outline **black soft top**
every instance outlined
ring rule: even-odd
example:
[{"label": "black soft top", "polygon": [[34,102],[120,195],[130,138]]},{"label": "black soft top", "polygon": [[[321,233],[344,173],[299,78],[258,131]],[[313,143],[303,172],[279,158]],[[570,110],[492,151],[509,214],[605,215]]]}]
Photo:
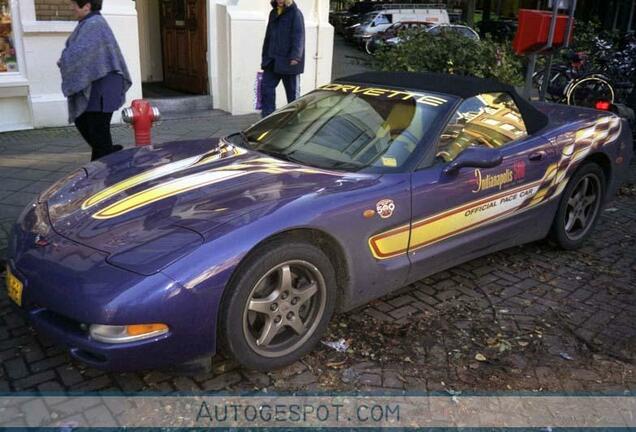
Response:
[{"label": "black soft top", "polygon": [[511,95],[518,107],[525,123],[528,133],[532,134],[544,128],[548,123],[548,118],[527,100],[520,96],[512,86],[493,80],[468,76],[422,72],[418,73],[406,72],[366,72],[341,78],[335,81],[342,83],[361,83],[424,91],[428,91],[453,95],[465,99],[485,93],[505,92]]}]

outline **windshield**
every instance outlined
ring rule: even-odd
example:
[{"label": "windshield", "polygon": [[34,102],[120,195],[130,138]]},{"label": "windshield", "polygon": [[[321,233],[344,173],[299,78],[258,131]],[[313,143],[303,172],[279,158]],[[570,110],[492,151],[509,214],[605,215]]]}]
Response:
[{"label": "windshield", "polygon": [[343,84],[329,84],[301,98],[272,114],[246,130],[241,139],[248,141],[250,148],[275,157],[318,168],[357,172],[398,172],[410,157],[421,140],[435,123],[441,119],[454,102],[454,98],[446,95],[395,90]]},{"label": "windshield", "polygon": [[363,16],[361,20],[361,25],[365,26],[371,24],[371,23],[377,14],[376,12],[371,12],[373,13],[368,13],[364,15]]}]

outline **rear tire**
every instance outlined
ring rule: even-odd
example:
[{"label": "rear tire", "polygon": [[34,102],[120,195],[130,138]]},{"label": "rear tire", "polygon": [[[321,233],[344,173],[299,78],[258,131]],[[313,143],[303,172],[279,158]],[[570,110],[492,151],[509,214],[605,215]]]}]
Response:
[{"label": "rear tire", "polygon": [[579,248],[588,238],[600,215],[605,193],[605,180],[603,172],[596,163],[587,163],[578,169],[568,183],[564,191],[554,220],[551,229],[550,236],[562,249],[573,250]]},{"label": "rear tire", "polygon": [[219,335],[222,344],[236,361],[246,367],[262,371],[267,371],[287,366],[300,358],[312,349],[326,329],[334,311],[337,291],[335,272],[329,258],[318,248],[307,243],[277,241],[260,249],[242,264],[228,287],[221,306]]}]

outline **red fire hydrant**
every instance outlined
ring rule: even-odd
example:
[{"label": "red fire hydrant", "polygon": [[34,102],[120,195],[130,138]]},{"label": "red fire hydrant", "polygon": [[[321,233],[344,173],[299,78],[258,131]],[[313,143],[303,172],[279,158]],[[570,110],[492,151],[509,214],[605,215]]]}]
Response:
[{"label": "red fire hydrant", "polygon": [[151,145],[151,134],[152,124],[160,120],[161,116],[158,108],[152,107],[148,101],[141,99],[132,101],[131,107],[123,109],[121,113],[123,121],[133,126],[135,137],[136,146]]}]

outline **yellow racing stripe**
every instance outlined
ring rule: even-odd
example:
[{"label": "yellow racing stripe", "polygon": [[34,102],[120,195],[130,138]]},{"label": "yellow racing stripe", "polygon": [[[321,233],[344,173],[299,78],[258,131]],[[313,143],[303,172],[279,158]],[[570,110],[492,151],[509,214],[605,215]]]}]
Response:
[{"label": "yellow racing stripe", "polygon": [[229,150],[225,150],[225,146],[204,154],[195,156],[154,168],[129,178],[113,185],[101,191],[87,199],[82,205],[82,210],[88,209],[98,204],[115,196],[124,191],[149,181],[179,172],[191,167],[207,164],[228,156],[237,156],[246,152],[246,150],[231,146]]},{"label": "yellow racing stripe", "polygon": [[445,239],[516,211],[528,200],[532,199],[538,191],[543,179],[538,181],[515,188],[474,201],[414,222],[409,231],[409,226],[405,225],[369,238],[369,246],[374,257],[381,260],[398,256],[410,251],[418,249]]},{"label": "yellow racing stripe", "polygon": [[247,172],[239,171],[209,171],[180,178],[158,185],[125,198],[95,213],[92,217],[96,219],[107,219],[119,216],[123,214],[163,199],[167,198],[192,190],[244,175]]}]

